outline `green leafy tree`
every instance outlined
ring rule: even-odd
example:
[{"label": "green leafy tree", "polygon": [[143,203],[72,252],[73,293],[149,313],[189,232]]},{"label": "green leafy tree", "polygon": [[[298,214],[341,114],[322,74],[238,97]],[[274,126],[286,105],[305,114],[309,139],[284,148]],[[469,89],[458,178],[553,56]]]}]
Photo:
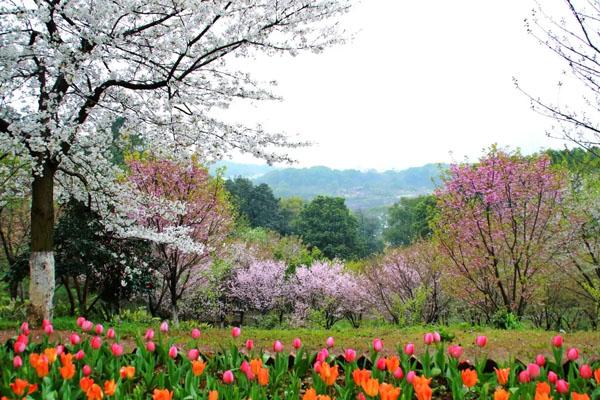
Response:
[{"label": "green leafy tree", "polygon": [[238,177],[226,182],[225,186],[231,195],[233,203],[236,207],[242,220],[246,221],[250,227],[254,228],[258,227],[262,227],[282,232],[282,217],[278,199],[274,196],[270,187],[266,184],[260,184],[256,186],[247,178]]},{"label": "green leafy tree", "polygon": [[412,198],[404,197],[389,209],[388,214],[387,226],[383,234],[386,241],[393,246],[408,245],[419,239],[425,239],[430,237],[432,233],[430,226],[430,222],[435,214],[436,206],[435,196],[430,195]]},{"label": "green leafy tree", "polygon": [[311,246],[316,247],[328,258],[352,259],[358,255],[358,222],[347,207],[343,198],[337,197],[318,196],[304,207],[299,216],[298,223],[298,232],[304,242]]},{"label": "green leafy tree", "polygon": [[295,234],[297,230],[298,219],[299,215],[306,203],[302,198],[295,196],[287,198],[283,198],[279,200],[279,205],[281,212],[282,222],[281,233],[285,235]]},{"label": "green leafy tree", "polygon": [[358,255],[360,258],[364,258],[376,253],[383,251],[384,245],[382,237],[381,223],[377,216],[371,215],[362,210],[358,210],[355,214],[358,225]]}]

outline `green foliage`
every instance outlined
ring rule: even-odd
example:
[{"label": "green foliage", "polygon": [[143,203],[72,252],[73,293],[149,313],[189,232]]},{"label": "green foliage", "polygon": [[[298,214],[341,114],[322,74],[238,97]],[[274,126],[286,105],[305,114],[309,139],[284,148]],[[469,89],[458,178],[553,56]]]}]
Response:
[{"label": "green foliage", "polygon": [[413,198],[404,197],[390,208],[388,212],[387,227],[383,233],[385,240],[393,246],[408,245],[420,239],[427,239],[431,237],[432,233],[430,224],[434,217],[436,212],[436,200],[434,195],[427,195]]},{"label": "green foliage", "polygon": [[299,216],[298,229],[298,233],[307,244],[313,247],[317,247],[328,258],[352,259],[358,256],[358,224],[356,219],[350,212],[346,206],[343,198],[335,197],[318,196],[304,207]]},{"label": "green foliage", "polygon": [[522,328],[522,324],[519,318],[513,312],[509,312],[505,309],[501,309],[494,314],[492,318],[492,326],[498,329],[513,330]]},{"label": "green foliage", "polygon": [[354,214],[358,224],[358,243],[357,256],[360,258],[365,258],[369,256],[383,251],[384,245],[382,238],[381,222],[378,217],[367,213],[361,210],[359,210]]}]

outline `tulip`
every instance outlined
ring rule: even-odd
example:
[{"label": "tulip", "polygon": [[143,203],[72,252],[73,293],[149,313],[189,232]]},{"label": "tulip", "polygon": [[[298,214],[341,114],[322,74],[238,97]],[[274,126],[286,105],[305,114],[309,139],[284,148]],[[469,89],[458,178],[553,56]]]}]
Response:
[{"label": "tulip", "polygon": [[191,337],[195,340],[199,339],[201,334],[200,330],[196,328],[193,328],[191,332]]},{"label": "tulip", "polygon": [[381,339],[377,338],[373,340],[373,350],[376,352],[380,352],[383,348],[383,343]]},{"label": "tulip", "polygon": [[531,379],[528,371],[526,370],[524,370],[520,372],[519,377],[519,382],[523,384],[526,383],[530,382]]},{"label": "tulip", "polygon": [[591,379],[593,374],[590,365],[586,364],[584,364],[580,366],[579,371],[581,377],[585,379]]},{"label": "tulip", "polygon": [[557,392],[563,394],[568,393],[569,389],[569,385],[568,382],[562,379],[561,379],[556,382],[556,388]]},{"label": "tulip", "polygon": [[13,359],[13,367],[17,369],[22,367],[23,363],[22,359],[20,356],[16,355]]},{"label": "tulip", "polygon": [[553,337],[551,341],[553,347],[562,347],[563,343],[563,337],[559,335],[557,335]]},{"label": "tulip", "polygon": [[75,333],[74,333],[70,335],[70,342],[72,345],[76,345],[80,343],[81,341],[81,340],[80,336]]},{"label": "tulip", "polygon": [[254,343],[252,339],[248,339],[245,344],[246,349],[249,351],[251,351],[253,349],[254,345]]},{"label": "tulip", "polygon": [[544,366],[546,361],[544,355],[540,354],[539,353],[536,357],[535,362],[538,366],[542,367]]},{"label": "tulip", "polygon": [[403,371],[401,367],[397,367],[393,372],[393,374],[394,378],[399,380],[403,378],[404,374],[403,375]]},{"label": "tulip", "polygon": [[101,340],[100,336],[94,336],[94,337],[90,339],[90,344],[92,348],[92,349],[96,350],[100,348],[101,346]]},{"label": "tulip", "polygon": [[241,333],[241,329],[238,327],[233,327],[231,331],[231,335],[234,339],[235,338],[239,337]]},{"label": "tulip", "polygon": [[43,329],[46,335],[49,335],[53,333],[53,325],[51,324],[46,324]]},{"label": "tulip", "polygon": [[84,317],[80,316],[81,317],[78,317],[76,321],[77,325],[77,326],[81,328],[83,324],[86,320]]},{"label": "tulip", "polygon": [[360,391],[356,398],[356,400],[366,400],[366,396],[361,392]]},{"label": "tulip", "polygon": [[540,366],[534,363],[530,363],[527,367],[527,372],[530,378],[530,379],[534,379],[540,376]]},{"label": "tulip", "polygon": [[322,361],[318,361],[317,359],[313,365],[313,369],[315,373],[319,374],[320,373]]},{"label": "tulip", "polygon": [[172,345],[169,350],[168,352],[168,356],[173,359],[175,359],[177,357],[178,351],[176,346],[174,345]]},{"label": "tulip", "polygon": [[329,357],[329,353],[327,349],[325,348],[322,349],[322,350],[317,353],[317,355],[316,360],[320,362],[327,361],[325,360]]},{"label": "tulip", "polygon": [[410,384],[412,384],[414,379],[415,379],[416,375],[415,371],[411,371],[413,370],[409,371],[406,377],[407,382]]},{"label": "tulip", "polygon": [[169,326],[167,321],[163,321],[160,325],[160,332],[165,333],[167,333],[169,330]]},{"label": "tulip", "polygon": [[278,340],[276,340],[273,344],[273,350],[278,353],[282,352],[283,350],[283,344]]},{"label": "tulip", "polygon": [[567,356],[568,360],[573,361],[577,360],[579,356],[578,349],[576,348],[569,348],[567,352]]},{"label": "tulip", "polygon": [[432,344],[434,340],[433,335],[432,333],[426,333],[424,336],[424,344],[426,345],[430,345]]},{"label": "tulip", "polygon": [[223,381],[225,384],[229,384],[233,383],[234,379],[234,376],[231,370],[228,370],[224,372],[223,377]]},{"label": "tulip", "polygon": [[193,361],[198,359],[199,355],[199,351],[196,349],[191,349],[188,351],[187,358],[191,361]]},{"label": "tulip", "polygon": [[17,340],[14,344],[13,347],[14,352],[17,353],[23,353],[26,349],[26,343],[22,341]]},{"label": "tulip", "polygon": [[457,359],[461,357],[463,352],[463,350],[461,346],[457,345],[453,345],[448,347],[448,352],[451,357]]},{"label": "tulip", "polygon": [[356,351],[352,349],[346,349],[344,353],[344,357],[346,362],[353,362],[356,358]]},{"label": "tulip", "polygon": [[116,335],[114,328],[113,329],[112,327],[108,329],[106,334],[107,338],[114,339]]},{"label": "tulip", "polygon": [[293,348],[297,350],[302,346],[302,342],[301,342],[300,338],[295,338],[292,343]]},{"label": "tulip", "polygon": [[483,335],[479,335],[481,336],[477,336],[475,342],[478,347],[485,347],[487,343],[487,337]]},{"label": "tulip", "polygon": [[379,358],[377,361],[376,365],[379,370],[384,371],[386,368],[386,359],[384,358]]},{"label": "tulip", "polygon": [[441,336],[439,332],[435,331],[434,333],[433,331],[433,336],[435,344],[436,343],[440,343],[441,341]]},{"label": "tulip", "polygon": [[407,343],[404,347],[404,352],[406,355],[411,356],[413,355],[415,350],[414,345],[413,343]]},{"label": "tulip", "polygon": [[81,328],[84,332],[88,332],[88,331],[92,330],[93,326],[93,323],[90,321],[87,320],[82,323]]},{"label": "tulip", "polygon": [[42,323],[42,327],[43,329],[46,325],[50,325],[51,324],[50,320],[47,319],[43,319]]},{"label": "tulip", "polygon": [[326,339],[326,346],[329,348],[334,347],[335,342],[333,336],[332,338],[331,336]]},{"label": "tulip", "polygon": [[30,329],[28,323],[29,322],[24,322],[21,324],[20,331],[21,333],[27,336],[30,334]]},{"label": "tulip", "polygon": [[144,338],[145,341],[149,341],[153,340],[155,333],[153,329],[152,328],[148,328],[145,333]]},{"label": "tulip", "polygon": [[114,356],[118,357],[122,355],[123,353],[123,346],[117,343],[113,343],[111,346],[111,351]]},{"label": "tulip", "polygon": [[84,376],[88,376],[92,374],[91,373],[92,371],[90,366],[86,364],[82,367],[82,371]]},{"label": "tulip", "polygon": [[555,384],[556,383],[558,379],[558,375],[554,372],[553,371],[549,371],[548,374],[548,381],[553,384]]},{"label": "tulip", "polygon": [[247,373],[249,371],[251,371],[251,367],[249,363],[245,360],[241,363],[240,367],[240,371]]},{"label": "tulip", "polygon": [[155,343],[151,341],[148,341],[146,344],[146,350],[150,352],[154,352],[156,348]]},{"label": "tulip", "polygon": [[95,327],[95,332],[97,335],[101,335],[104,331],[104,328],[102,324],[97,324]]},{"label": "tulip", "polygon": [[75,352],[75,359],[78,360],[82,360],[85,356],[85,355],[84,351],[80,349],[76,354]]},{"label": "tulip", "polygon": [[64,353],[64,346],[62,345],[57,345],[56,348],[56,354],[59,356]]}]

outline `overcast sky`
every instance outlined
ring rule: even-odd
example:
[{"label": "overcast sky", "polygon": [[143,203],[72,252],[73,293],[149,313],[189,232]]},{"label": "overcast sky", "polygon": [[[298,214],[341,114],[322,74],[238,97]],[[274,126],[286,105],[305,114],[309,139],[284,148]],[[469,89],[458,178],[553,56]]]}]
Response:
[{"label": "overcast sky", "polygon": [[[344,19],[345,26],[356,32],[354,40],[346,45],[331,48],[320,54],[305,54],[295,57],[258,58],[251,67],[257,78],[279,81],[277,93],[284,97],[284,101],[232,107],[229,111],[245,122],[261,122],[268,129],[282,131],[316,143],[309,148],[291,152],[301,166],[323,165],[335,168],[400,169],[432,162],[462,161],[466,156],[475,161],[490,144],[519,147],[526,153],[549,147],[563,147],[562,141],[548,138],[545,133],[553,122],[530,110],[528,99],[513,86],[513,76],[531,93],[556,101],[559,94],[556,85],[565,66],[526,32],[524,21],[535,5],[532,0],[513,0],[493,1],[471,0],[452,1],[436,0],[405,1],[395,0],[363,0]],[[562,2],[542,0],[543,4],[552,2],[555,11],[563,10]],[[249,162],[249,157],[234,157],[235,161]]]}]

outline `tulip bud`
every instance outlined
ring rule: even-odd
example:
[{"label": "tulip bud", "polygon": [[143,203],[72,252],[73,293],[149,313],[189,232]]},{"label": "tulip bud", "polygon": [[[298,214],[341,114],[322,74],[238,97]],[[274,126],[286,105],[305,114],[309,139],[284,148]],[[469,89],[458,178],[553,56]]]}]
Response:
[{"label": "tulip bud", "polygon": [[325,348],[322,349],[322,350],[317,353],[316,361],[323,362],[329,357],[329,353],[327,349]]},{"label": "tulip bud", "polygon": [[463,352],[463,350],[461,346],[457,345],[453,345],[448,347],[448,352],[451,357],[457,359],[461,357]]},{"label": "tulip bud", "polygon": [[106,334],[107,338],[114,339],[116,335],[114,328],[113,329],[112,327],[108,329]]},{"label": "tulip bud", "polygon": [[413,370],[409,371],[406,377],[407,382],[410,384],[412,384],[415,377],[416,377],[416,374]]},{"label": "tulip bud", "polygon": [[111,351],[114,356],[118,357],[122,355],[123,353],[123,346],[117,343],[113,343],[111,346]]},{"label": "tulip bud", "polygon": [[562,379],[561,379],[556,382],[556,388],[557,392],[563,394],[568,393],[569,389],[569,385],[568,382]]},{"label": "tulip bud", "polygon": [[332,338],[331,336],[326,339],[326,346],[329,348],[334,347],[335,342],[333,336]]},{"label": "tulip bud", "polygon": [[29,322],[24,322],[21,324],[20,331],[23,335],[28,336],[30,333],[30,329],[28,323]]},{"label": "tulip bud", "polygon": [[75,359],[78,360],[82,360],[85,356],[85,355],[84,351],[80,349],[75,355]]},{"label": "tulip bud", "polygon": [[51,323],[51,321],[47,319],[43,319],[42,324],[42,330],[46,325],[50,325]]},{"label": "tulip bud", "polygon": [[531,380],[532,379],[536,379],[540,374],[540,368],[537,364],[533,363],[529,363],[527,367],[527,372]]},{"label": "tulip bud", "polygon": [[530,382],[531,379],[528,371],[526,370],[524,370],[520,372],[519,377],[519,382],[522,383],[526,383]]},{"label": "tulip bud", "polygon": [[80,316],[81,317],[78,317],[76,321],[77,325],[77,326],[81,328],[83,324],[86,320],[84,317]]},{"label": "tulip bud", "polygon": [[229,384],[233,383],[234,379],[234,376],[231,370],[228,370],[224,372],[223,377],[223,381],[225,384]]},{"label": "tulip bud", "polygon": [[590,365],[586,364],[584,364],[580,366],[579,371],[581,377],[585,379],[589,379],[591,378],[593,373],[592,372]]},{"label": "tulip bud", "polygon": [[302,342],[301,342],[300,338],[295,338],[292,343],[292,346],[297,350],[302,346]]},{"label": "tulip bud", "polygon": [[569,348],[567,352],[567,356],[568,360],[573,361],[577,360],[579,356],[578,349],[576,348]]},{"label": "tulip bud", "polygon": [[254,343],[252,339],[248,339],[245,344],[246,349],[249,351],[251,351],[253,349],[254,345]]},{"label": "tulip bud", "polygon": [[435,344],[436,343],[440,343],[441,341],[441,336],[439,332],[435,331],[434,333],[433,331],[433,336]]},{"label": "tulip bud", "polygon": [[241,363],[240,367],[240,371],[246,373],[251,370],[250,364],[245,360]]},{"label": "tulip bud", "polygon": [[365,395],[361,392],[360,391],[356,397],[356,400],[366,400],[366,399]]},{"label": "tulip bud", "polygon": [[172,345],[169,350],[168,352],[168,356],[173,359],[175,359],[177,357],[178,351],[176,346]]},{"label": "tulip bud", "polygon": [[64,353],[64,346],[62,345],[57,345],[56,348],[56,352],[57,356],[59,356]]},{"label": "tulip bud", "polygon": [[397,367],[393,372],[393,374],[394,378],[399,380],[403,378],[404,374],[403,375],[403,371],[401,367]]},{"label": "tulip bud", "polygon": [[53,325],[51,324],[46,324],[43,329],[46,335],[51,335],[53,332]]},{"label": "tulip bud", "polygon": [[481,347],[485,347],[487,343],[487,338],[486,336],[480,335],[481,336],[477,336],[475,342],[477,346]]},{"label": "tulip bud", "polygon": [[231,334],[233,338],[235,338],[239,337],[241,333],[241,329],[238,327],[233,327],[231,331]]},{"label": "tulip bud", "polygon": [[95,350],[99,349],[101,346],[101,340],[100,336],[94,336],[94,337],[90,339],[90,346]]},{"label": "tulip bud", "polygon": [[16,355],[13,359],[13,367],[17,369],[22,367],[23,363],[22,359],[20,356]]},{"label": "tulip bud", "polygon": [[86,364],[82,367],[82,371],[84,376],[88,376],[90,375],[92,371],[90,366]]},{"label": "tulip bud", "polygon": [[414,348],[414,344],[412,343],[407,343],[404,347],[404,353],[409,356],[411,356],[413,355],[415,350]]},{"label": "tulip bud", "polygon": [[313,369],[316,374],[320,373],[321,367],[321,361],[317,360],[313,365]]},{"label": "tulip bud", "polygon": [[432,344],[434,340],[433,335],[432,333],[426,333],[424,336],[424,344],[426,345],[430,345]]},{"label": "tulip bud", "polygon": [[558,379],[558,375],[554,372],[553,371],[549,371],[548,374],[548,379],[549,383],[555,384],[556,383]]},{"label": "tulip bud", "polygon": [[380,352],[383,348],[383,343],[381,339],[377,338],[373,340],[373,350],[376,352]]},{"label": "tulip bud", "polygon": [[278,340],[276,340],[273,344],[273,350],[278,353],[283,351],[283,344]]},{"label": "tulip bud", "polygon": [[563,337],[559,335],[557,335],[553,337],[551,342],[553,347],[562,347],[563,343]]},{"label": "tulip bud", "polygon": [[17,340],[14,344],[13,347],[14,352],[17,353],[22,353],[26,350],[26,346],[25,342]]},{"label": "tulip bud", "polygon": [[153,340],[155,333],[153,329],[150,328],[149,327],[145,333],[144,338],[145,341],[149,341]]},{"label": "tulip bud", "polygon": [[195,340],[196,340],[200,338],[201,334],[200,330],[196,328],[194,328],[193,330],[192,328],[191,337]]},{"label": "tulip bud", "polygon": [[344,353],[344,357],[346,362],[353,362],[356,358],[356,351],[352,349],[346,349]]},{"label": "tulip bud", "polygon": [[156,348],[155,342],[149,341],[146,343],[146,347],[147,351],[152,352],[154,352]]},{"label": "tulip bud", "polygon": [[187,358],[191,361],[193,361],[198,359],[199,355],[199,351],[196,349],[191,349],[188,351]]},{"label": "tulip bud", "polygon": [[104,331],[104,328],[102,324],[97,324],[95,327],[95,332],[97,335],[101,335]]},{"label": "tulip bud", "polygon": [[89,332],[93,327],[93,323],[90,321],[87,320],[83,322],[81,328],[84,332]]},{"label": "tulip bud", "polygon": [[376,366],[379,370],[384,371],[386,368],[386,359],[384,358],[379,358],[376,363]]},{"label": "tulip bud", "polygon": [[542,367],[544,366],[546,361],[544,355],[540,354],[539,353],[536,357],[535,361],[538,366]]},{"label": "tulip bud", "polygon": [[80,336],[75,333],[72,333],[70,337],[70,342],[72,345],[76,345],[80,343],[81,341]]},{"label": "tulip bud", "polygon": [[167,333],[169,330],[169,326],[167,321],[163,321],[160,325],[160,332],[165,333]]}]

